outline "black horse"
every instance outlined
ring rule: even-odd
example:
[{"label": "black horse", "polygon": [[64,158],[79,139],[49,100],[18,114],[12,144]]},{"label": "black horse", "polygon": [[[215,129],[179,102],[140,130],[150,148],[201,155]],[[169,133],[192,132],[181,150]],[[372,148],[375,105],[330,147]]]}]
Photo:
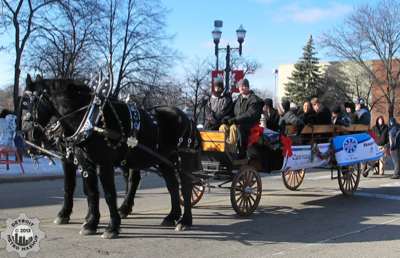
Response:
[{"label": "black horse", "polygon": [[[117,209],[115,184],[114,179],[114,167],[123,164],[133,172],[156,165],[165,179],[171,198],[171,211],[164,219],[162,224],[171,226],[178,222],[176,230],[182,230],[192,225],[192,218],[190,201],[192,186],[192,177],[190,172],[199,168],[195,165],[199,164],[200,139],[199,134],[194,125],[180,109],[169,107],[163,107],[155,109],[154,118],[144,110],[140,110],[140,127],[136,133],[138,145],[128,146],[127,141],[131,132],[131,115],[126,104],[117,100],[108,100],[102,111],[102,119],[97,126],[101,129],[93,132],[88,138],[80,142],[71,142],[66,140],[69,136],[73,135],[78,128],[84,116],[85,107],[90,104],[93,98],[93,91],[85,85],[71,80],[44,80],[39,78],[34,82],[28,77],[27,81],[26,92],[32,93],[32,100],[33,106],[32,115],[34,122],[33,132],[27,138],[38,144],[53,116],[61,126],[64,135],[63,139],[72,151],[76,164],[63,162],[66,176],[73,177],[74,173],[66,172],[75,170],[78,165],[83,175],[84,190],[87,197],[89,207],[85,222],[82,227],[81,234],[87,235],[96,233],[100,217],[99,208],[99,195],[97,183],[98,175],[103,186],[106,201],[110,211],[110,222],[102,237],[107,238],[113,238],[118,235],[120,227],[120,216]],[[179,202],[179,184],[175,173],[178,173],[182,184],[182,193],[184,200],[184,213],[182,217]],[[65,193],[69,192],[65,199],[67,210],[62,210],[60,215],[68,215],[72,208],[72,200],[71,191]],[[73,187],[72,178],[66,178],[66,187]]]}]

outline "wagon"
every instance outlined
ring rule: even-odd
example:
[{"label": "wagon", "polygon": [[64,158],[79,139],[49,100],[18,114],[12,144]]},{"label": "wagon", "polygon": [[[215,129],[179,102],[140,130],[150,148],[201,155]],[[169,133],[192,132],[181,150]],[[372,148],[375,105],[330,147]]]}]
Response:
[{"label": "wagon", "polygon": [[[261,178],[255,167],[252,166],[247,159],[239,159],[236,154],[230,151],[230,147],[225,140],[225,133],[217,131],[201,131],[200,134],[202,141],[202,170],[194,173],[198,181],[193,184],[192,197],[192,206],[196,205],[200,200],[204,194],[206,187],[211,188],[229,189],[230,193],[230,199],[232,207],[239,216],[247,216],[253,213],[257,208],[261,198],[262,192],[262,187]],[[209,184],[210,180],[218,181],[217,186]]]},{"label": "wagon", "polygon": [[[262,185],[259,172],[265,159],[276,159],[271,154],[279,155],[282,159],[276,165],[274,170],[282,173],[283,182],[286,188],[293,191],[298,189],[303,181],[307,170],[316,167],[330,168],[331,174],[331,179],[337,179],[341,191],[345,196],[350,196],[357,190],[360,179],[362,163],[365,161],[355,159],[348,162],[342,162],[343,157],[339,157],[339,163],[335,156],[333,145],[342,140],[345,144],[346,139],[350,139],[347,146],[355,148],[354,141],[357,142],[357,137],[363,137],[361,143],[369,148],[371,155],[366,159],[375,160],[379,158],[380,154],[374,141],[366,132],[369,126],[361,125],[354,125],[347,127],[328,125],[305,126],[299,135],[293,126],[287,126],[285,132],[285,138],[291,141],[292,156],[282,154],[281,149],[267,155],[260,155],[256,158],[237,159],[233,153],[228,150],[228,146],[225,142],[225,136],[223,132],[213,131],[201,131],[202,147],[202,164],[203,170],[195,173],[198,180],[194,184],[192,192],[192,206],[196,205],[204,195],[206,187],[214,188],[215,187],[229,189],[231,204],[236,213],[240,216],[247,216],[252,214],[258,206],[262,193]],[[344,152],[344,160],[358,154]],[[218,185],[210,185],[209,180],[223,180]]]},{"label": "wagon", "polygon": [[[356,124],[349,127],[330,125],[317,125],[304,127],[300,135],[297,135],[293,126],[287,126],[286,133],[292,138],[294,143],[296,143],[293,148],[306,146],[310,146],[314,143],[327,143],[331,144],[332,139],[339,136],[343,137],[362,134],[367,132],[369,128],[367,125]],[[362,168],[366,162],[356,161],[348,165],[340,166],[335,160],[331,160],[326,166],[330,168],[332,180],[337,179],[341,192],[346,196],[351,196],[357,190],[362,172]],[[303,182],[307,168],[303,168],[299,169],[282,169],[282,176],[283,182],[286,188],[293,191],[297,190]],[[380,157],[380,154],[375,146],[373,146],[372,153],[373,158],[366,157],[366,160],[374,160]],[[309,166],[311,169],[313,166]]]}]

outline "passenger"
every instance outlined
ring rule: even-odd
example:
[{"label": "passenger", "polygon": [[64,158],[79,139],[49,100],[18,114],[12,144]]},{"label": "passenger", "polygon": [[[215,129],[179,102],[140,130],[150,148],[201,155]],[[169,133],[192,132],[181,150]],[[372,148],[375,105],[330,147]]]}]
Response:
[{"label": "passenger", "polygon": [[389,134],[390,153],[394,166],[394,173],[392,177],[390,178],[395,179],[400,179],[400,126],[397,122],[395,118],[391,117],[389,121],[389,129],[390,127]]},{"label": "passenger", "polygon": [[224,87],[223,80],[219,77],[215,79],[213,84],[214,90],[207,104],[208,111],[206,115],[206,119],[205,128],[207,130],[218,130],[221,125],[224,118],[228,118],[232,111],[233,105],[231,96],[229,92],[224,92]]},{"label": "passenger", "polygon": [[361,98],[360,98],[356,101],[355,106],[356,113],[355,111],[356,117],[356,119],[355,124],[359,124],[368,125],[369,127],[371,120],[371,115],[365,104],[365,100]]},{"label": "passenger", "polygon": [[279,120],[280,118],[277,110],[273,108],[273,100],[269,98],[268,98],[264,100],[263,112],[261,116],[260,125],[262,127],[270,129],[274,131],[278,131],[279,129]]},{"label": "passenger", "polygon": [[322,105],[317,97],[314,97],[311,101],[312,106],[315,113],[314,123],[317,124],[323,125],[324,124],[331,124],[331,113],[329,110],[329,109]]},{"label": "passenger", "polygon": [[315,111],[312,108],[311,104],[309,100],[305,100],[303,104],[303,108],[299,115],[299,117],[303,122],[305,125],[310,124],[314,124],[315,115]]},{"label": "passenger", "polygon": [[243,79],[238,82],[239,90],[240,94],[234,103],[234,117],[228,119],[226,118],[223,119],[223,126],[222,124],[219,130],[225,132],[227,143],[235,147],[238,142],[239,144],[239,157],[244,157],[246,153],[247,146],[247,142],[251,128],[259,122],[261,116],[263,105],[263,101],[250,90],[249,80]]},{"label": "passenger", "polygon": [[354,123],[356,122],[355,105],[355,104],[351,102],[347,102],[343,105],[345,105],[345,109],[348,116],[351,118],[353,124]]},{"label": "passenger", "polygon": [[346,113],[342,111],[341,107],[338,105],[332,109],[332,124],[335,125],[339,125],[343,126],[348,127],[351,125],[351,119]]},{"label": "passenger", "polygon": [[375,133],[376,137],[375,141],[378,146],[380,151],[384,152],[384,156],[380,159],[379,160],[378,173],[375,174],[384,175],[384,168],[386,156],[386,149],[389,142],[388,135],[388,127],[385,123],[383,116],[379,116],[376,120],[375,126],[371,130]]},{"label": "passenger", "polygon": [[298,117],[297,117],[296,113],[291,110],[290,107],[290,103],[288,100],[284,100],[281,104],[281,117],[279,121],[279,127],[281,131],[281,132],[285,130],[286,125],[292,125],[296,126],[297,135],[298,134],[300,134],[302,129],[303,129],[304,125],[303,121]]}]

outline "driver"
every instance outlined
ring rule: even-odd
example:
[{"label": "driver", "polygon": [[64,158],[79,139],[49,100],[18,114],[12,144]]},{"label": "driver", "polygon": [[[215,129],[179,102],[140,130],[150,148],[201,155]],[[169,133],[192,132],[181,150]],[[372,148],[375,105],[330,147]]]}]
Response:
[{"label": "driver", "polygon": [[[234,103],[234,117],[227,119],[223,119],[223,124],[219,130],[225,132],[227,143],[234,146],[239,142],[239,158],[243,158],[246,156],[246,152],[249,134],[252,127],[259,123],[264,103],[254,92],[250,90],[249,81],[245,78],[238,82],[239,90],[240,94]],[[235,133],[237,129],[239,133]]]}]

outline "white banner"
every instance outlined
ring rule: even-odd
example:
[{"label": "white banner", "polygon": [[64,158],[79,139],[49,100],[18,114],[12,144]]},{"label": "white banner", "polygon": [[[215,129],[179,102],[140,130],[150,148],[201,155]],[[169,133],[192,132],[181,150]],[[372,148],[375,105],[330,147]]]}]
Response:
[{"label": "white banner", "polygon": [[[324,160],[320,159],[317,155],[312,155],[311,145],[303,145],[299,146],[292,146],[292,150],[293,154],[291,157],[286,157],[283,164],[282,171],[287,170],[294,170],[310,168],[317,167],[324,167],[328,165],[329,159]],[[329,143],[325,143],[321,144],[318,144],[319,152],[323,155],[329,151]]]},{"label": "white banner", "polygon": [[383,152],[379,150],[378,146],[370,135],[366,133],[360,133],[362,134],[357,134],[338,136],[334,137],[333,141],[333,145],[335,149],[335,157],[337,162],[339,166],[345,166],[363,162],[377,160],[383,156]]}]

